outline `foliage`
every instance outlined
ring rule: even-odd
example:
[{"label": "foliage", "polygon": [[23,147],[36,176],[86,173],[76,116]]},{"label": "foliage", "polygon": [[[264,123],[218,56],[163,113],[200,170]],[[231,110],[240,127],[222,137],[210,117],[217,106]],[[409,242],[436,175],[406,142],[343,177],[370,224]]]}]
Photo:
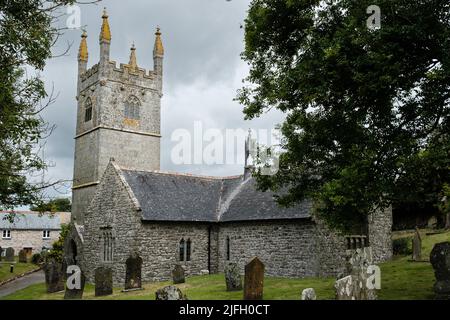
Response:
[{"label": "foliage", "polygon": [[[237,98],[243,104],[246,120],[258,117],[274,107],[287,115],[281,127],[283,152],[280,157],[279,170],[274,176],[265,176],[255,172],[261,190],[271,189],[279,193],[278,202],[282,205],[292,205],[306,198],[314,199],[316,213],[334,227],[347,230],[356,222],[361,223],[373,209],[386,207],[409,192],[437,196],[435,191],[448,177],[449,155],[432,146],[444,146],[444,150],[449,150],[450,118],[450,2],[443,0],[408,1],[402,0],[344,0],[327,2],[316,0],[252,0],[245,23],[245,50],[241,55],[250,66],[250,73]],[[381,10],[381,30],[370,30],[366,24],[369,15],[365,12],[369,5],[378,5]],[[415,183],[418,178],[414,170],[421,166],[420,184],[416,189]],[[444,175],[431,178],[435,169],[446,171]]]},{"label": "foliage", "polygon": [[32,255],[31,262],[34,264],[38,265],[44,261],[44,258],[42,254],[40,253],[36,253]]},{"label": "foliage", "polygon": [[404,237],[402,238],[395,239],[392,241],[393,253],[395,255],[407,255],[412,254],[412,250],[411,246],[412,238],[410,237]]},{"label": "foliage", "polygon": [[66,224],[62,224],[61,227],[60,235],[57,241],[54,242],[51,249],[46,256],[46,259],[54,259],[57,261],[62,262],[64,257],[64,243],[70,229],[70,225]]},{"label": "foliage", "polygon": [[41,204],[37,206],[33,206],[29,209],[33,211],[46,212],[71,212],[71,203],[70,199],[66,198],[57,198]]},{"label": "foliage", "polygon": [[[48,103],[43,105],[43,99],[48,98],[52,102],[52,97],[47,95],[44,85],[37,72],[43,70],[47,59],[52,56],[51,49],[59,34],[59,30],[53,25],[55,11],[61,6],[74,3],[74,0],[24,0],[12,1],[2,0],[0,4],[0,120],[0,209],[13,209],[18,206],[23,206],[40,203],[42,192],[46,185],[32,183],[26,178],[47,167],[38,154],[38,143],[51,133],[52,128],[38,114]],[[36,75],[29,75],[34,71]]]}]

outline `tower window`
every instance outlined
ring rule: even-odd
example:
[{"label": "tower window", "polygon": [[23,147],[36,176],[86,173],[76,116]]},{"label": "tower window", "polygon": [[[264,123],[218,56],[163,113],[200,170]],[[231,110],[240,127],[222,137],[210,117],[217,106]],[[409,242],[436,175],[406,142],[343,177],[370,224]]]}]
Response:
[{"label": "tower window", "polygon": [[129,119],[138,120],[140,119],[140,102],[138,98],[134,96],[132,96],[126,101],[125,105],[124,116]]},{"label": "tower window", "polygon": [[113,260],[113,240],[112,233],[109,231],[105,231],[103,234],[103,248],[102,257],[104,262],[112,262]]},{"label": "tower window", "polygon": [[85,122],[87,122],[91,120],[92,118],[92,103],[91,99],[89,99],[86,101],[85,108]]}]

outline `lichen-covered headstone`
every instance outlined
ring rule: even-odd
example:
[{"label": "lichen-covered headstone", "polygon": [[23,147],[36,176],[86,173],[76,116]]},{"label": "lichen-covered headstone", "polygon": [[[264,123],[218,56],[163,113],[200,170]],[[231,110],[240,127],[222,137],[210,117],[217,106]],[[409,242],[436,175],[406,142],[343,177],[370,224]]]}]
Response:
[{"label": "lichen-covered headstone", "polygon": [[225,270],[225,276],[227,291],[237,291],[242,290],[242,283],[241,276],[240,274],[238,265],[235,263],[230,263],[226,265]]},{"label": "lichen-covered headstone", "polygon": [[412,258],[413,261],[419,261],[421,260],[421,256],[422,240],[418,229],[416,228],[414,236],[412,242],[412,247],[413,251]]},{"label": "lichen-covered headstone", "polygon": [[347,258],[347,272],[348,276],[342,278],[336,281],[335,285],[336,295],[336,299],[341,300],[377,300],[376,290],[366,286],[370,275],[368,272],[368,268],[373,264],[373,256],[371,247],[366,247],[364,248],[349,251],[349,255]]},{"label": "lichen-covered headstone", "polygon": [[127,259],[126,264],[125,288],[125,290],[141,289],[141,277],[142,259],[138,256],[132,256]]},{"label": "lichen-covered headstone", "polygon": [[27,255],[26,251],[23,249],[19,251],[19,262],[22,263],[26,263],[28,262]]},{"label": "lichen-covered headstone", "polygon": [[301,300],[315,300],[317,299],[315,291],[313,288],[307,288],[302,291]]},{"label": "lichen-covered headstone", "polygon": [[8,247],[6,250],[5,261],[9,262],[13,262],[14,261],[14,257],[15,253],[13,248],[12,247]]},{"label": "lichen-covered headstone", "polygon": [[156,291],[155,296],[156,294],[156,300],[187,300],[186,294],[185,296],[180,289],[175,286],[167,286],[163,288]]},{"label": "lichen-covered headstone", "polygon": [[83,271],[78,266],[74,265],[69,265],[66,270],[66,286],[64,298],[66,300],[81,300],[84,292],[85,282],[85,276]]},{"label": "lichen-covered headstone", "polygon": [[334,285],[336,292],[336,299],[339,300],[356,300],[356,295],[355,290],[356,292],[354,277],[351,275],[349,275],[345,277],[337,280]]},{"label": "lichen-covered headstone", "polygon": [[103,296],[110,295],[113,293],[113,289],[112,270],[109,268],[104,267],[100,267],[95,270],[95,296]]},{"label": "lichen-covered headstone", "polygon": [[434,285],[435,299],[450,299],[450,242],[442,242],[435,245],[432,250],[430,256],[430,261],[434,269],[436,281]]},{"label": "lichen-covered headstone", "polygon": [[45,278],[47,290],[47,293],[59,292],[64,290],[64,276],[62,264],[54,259],[49,259],[44,265]]},{"label": "lichen-covered headstone", "polygon": [[183,267],[179,264],[177,264],[173,270],[172,272],[173,282],[175,284],[185,283],[185,272]]},{"label": "lichen-covered headstone", "polygon": [[256,257],[245,266],[244,294],[244,300],[262,300],[263,296],[264,273],[265,267],[263,263]]}]

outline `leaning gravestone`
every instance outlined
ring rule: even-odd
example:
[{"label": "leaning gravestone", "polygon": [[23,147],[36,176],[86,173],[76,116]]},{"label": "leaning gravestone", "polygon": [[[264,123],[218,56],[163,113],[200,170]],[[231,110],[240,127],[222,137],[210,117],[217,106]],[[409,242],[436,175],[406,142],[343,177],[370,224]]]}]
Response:
[{"label": "leaning gravestone", "polygon": [[375,289],[368,288],[367,284],[369,276],[368,269],[373,263],[373,256],[371,247],[366,247],[361,249],[351,250],[347,259],[347,272],[348,276],[342,278],[336,281],[335,286],[337,300],[376,300],[377,297]]},{"label": "leaning gravestone", "polygon": [[22,250],[19,251],[19,262],[22,263],[26,263],[28,262],[27,255],[26,251],[22,249]]},{"label": "leaning gravestone", "polygon": [[125,286],[125,290],[141,289],[142,288],[141,283],[141,277],[142,259],[138,256],[130,256],[126,261],[126,267]]},{"label": "leaning gravestone", "polygon": [[421,253],[422,241],[418,228],[416,227],[415,233],[412,242],[412,247],[413,251],[412,260],[415,261],[420,261],[421,259]]},{"label": "leaning gravestone", "polygon": [[302,291],[301,300],[316,300],[316,294],[314,289],[312,288],[307,288]]},{"label": "leaning gravestone", "polygon": [[185,272],[183,267],[179,264],[177,264],[173,270],[172,272],[173,282],[175,284],[185,283]]},{"label": "leaning gravestone", "polygon": [[156,296],[156,300],[187,300],[186,294],[185,296],[180,289],[175,286],[171,285],[173,286],[167,286],[161,289],[157,290],[155,294]]},{"label": "leaning gravestone", "polygon": [[9,262],[13,262],[14,260],[14,255],[15,253],[13,248],[12,247],[8,247],[6,250],[5,261]]},{"label": "leaning gravestone", "polygon": [[263,296],[263,291],[264,273],[265,267],[263,263],[256,257],[245,266],[244,294],[244,300],[262,300]]},{"label": "leaning gravestone", "polygon": [[110,268],[100,267],[95,270],[95,296],[102,296],[111,295],[113,292],[113,288],[112,271]]},{"label": "leaning gravestone", "polygon": [[242,290],[242,283],[241,276],[239,272],[239,268],[237,264],[235,263],[229,263],[225,268],[225,276],[227,291],[237,291]]},{"label": "leaning gravestone", "polygon": [[84,292],[85,282],[85,276],[81,269],[76,265],[70,265],[66,271],[66,277],[67,279],[66,284],[66,288],[64,298],[66,300],[78,300],[82,298]]},{"label": "leaning gravestone", "polygon": [[47,290],[47,293],[59,292],[64,290],[64,276],[63,271],[62,264],[54,259],[49,259],[44,265],[45,278]]},{"label": "leaning gravestone", "polygon": [[435,298],[449,300],[450,298],[450,242],[443,242],[435,245],[432,250],[430,256],[430,261],[434,269],[436,281],[434,285]]}]

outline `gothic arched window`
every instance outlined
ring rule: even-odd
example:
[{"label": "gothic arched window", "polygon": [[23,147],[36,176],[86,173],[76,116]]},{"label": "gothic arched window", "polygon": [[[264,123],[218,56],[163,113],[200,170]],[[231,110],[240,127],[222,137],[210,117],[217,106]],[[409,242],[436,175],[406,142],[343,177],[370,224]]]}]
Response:
[{"label": "gothic arched window", "polygon": [[186,240],[182,239],[179,244],[179,255],[180,261],[184,261],[185,255],[185,241]]},{"label": "gothic arched window", "polygon": [[113,240],[112,233],[109,231],[104,231],[103,234],[103,261],[105,262],[109,262],[113,261]]},{"label": "gothic arched window", "polygon": [[85,122],[92,120],[92,113],[93,109],[92,106],[92,102],[90,98],[88,98],[85,103]]},{"label": "gothic arched window", "polygon": [[138,98],[134,96],[130,96],[126,102],[125,103],[125,107],[124,114],[126,118],[135,120],[139,120],[140,118],[140,102]]}]

